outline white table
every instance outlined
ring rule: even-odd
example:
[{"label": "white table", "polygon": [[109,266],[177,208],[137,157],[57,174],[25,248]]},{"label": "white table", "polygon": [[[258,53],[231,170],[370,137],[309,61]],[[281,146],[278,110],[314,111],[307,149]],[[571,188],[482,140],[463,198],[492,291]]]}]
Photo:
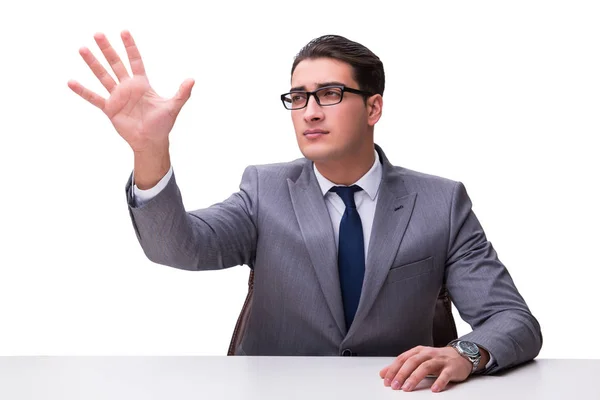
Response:
[{"label": "white table", "polygon": [[0,357],[0,400],[40,399],[49,400],[69,400],[120,399],[135,400],[166,399],[171,400],[254,399],[258,400],[275,399],[279,400],[296,399],[359,399],[363,400],[436,398],[441,399],[568,399],[600,399],[600,360],[566,360],[540,359],[496,376],[476,376],[463,383],[453,385],[443,393],[432,393],[430,389],[434,379],[428,378],[411,393],[396,391],[384,386],[378,374],[379,370],[390,363],[394,358],[344,357],[64,357]]}]

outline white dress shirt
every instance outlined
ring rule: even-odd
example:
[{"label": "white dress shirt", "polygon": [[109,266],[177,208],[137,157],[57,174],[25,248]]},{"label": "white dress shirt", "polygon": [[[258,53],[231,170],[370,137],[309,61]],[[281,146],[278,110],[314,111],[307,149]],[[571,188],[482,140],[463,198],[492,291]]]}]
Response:
[{"label": "white dress shirt", "polygon": [[146,203],[157,195],[165,188],[171,177],[173,173],[173,168],[171,164],[168,172],[165,175],[155,186],[149,189],[145,190],[140,189],[135,185],[135,181],[133,179],[134,173],[132,173],[133,193],[133,201],[135,206],[139,207]]},{"label": "white dress shirt", "polygon": [[[379,159],[379,154],[375,151],[375,160],[370,170],[364,175],[354,184],[359,186],[364,190],[354,193],[356,207],[360,217],[363,231],[365,262],[366,262],[376,206],[382,174],[382,165]],[[325,200],[334,231],[336,247],[339,247],[339,231],[341,220],[345,211],[345,205],[340,196],[336,193],[329,191],[335,184],[323,176],[313,163],[313,169]]]}]

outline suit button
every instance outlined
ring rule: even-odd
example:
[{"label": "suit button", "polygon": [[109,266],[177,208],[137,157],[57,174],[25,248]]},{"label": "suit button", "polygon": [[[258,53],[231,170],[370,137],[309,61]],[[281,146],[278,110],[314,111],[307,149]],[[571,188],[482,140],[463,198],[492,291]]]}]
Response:
[{"label": "suit button", "polygon": [[353,354],[351,350],[349,349],[344,349],[341,354],[343,356],[352,356]]}]

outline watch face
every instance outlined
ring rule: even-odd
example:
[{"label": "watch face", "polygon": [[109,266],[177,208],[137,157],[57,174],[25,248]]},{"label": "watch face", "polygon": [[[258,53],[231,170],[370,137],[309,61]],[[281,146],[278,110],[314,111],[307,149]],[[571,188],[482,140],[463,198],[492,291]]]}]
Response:
[{"label": "watch face", "polygon": [[479,354],[479,350],[477,346],[474,343],[465,341],[460,341],[457,346],[460,346],[461,350],[465,352],[467,355],[472,356],[476,356]]}]

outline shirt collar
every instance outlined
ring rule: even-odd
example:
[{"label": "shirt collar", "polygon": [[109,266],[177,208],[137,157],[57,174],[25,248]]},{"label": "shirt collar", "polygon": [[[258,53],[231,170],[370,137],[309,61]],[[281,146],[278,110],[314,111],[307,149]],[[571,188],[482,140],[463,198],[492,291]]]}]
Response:
[{"label": "shirt collar", "polygon": [[[374,201],[377,195],[382,177],[382,165],[377,151],[375,151],[375,160],[371,169],[356,182],[354,184],[359,186],[367,193],[370,198]],[[323,195],[325,196],[333,186],[338,186],[326,178],[321,174],[313,163],[313,169],[320,187]]]}]

